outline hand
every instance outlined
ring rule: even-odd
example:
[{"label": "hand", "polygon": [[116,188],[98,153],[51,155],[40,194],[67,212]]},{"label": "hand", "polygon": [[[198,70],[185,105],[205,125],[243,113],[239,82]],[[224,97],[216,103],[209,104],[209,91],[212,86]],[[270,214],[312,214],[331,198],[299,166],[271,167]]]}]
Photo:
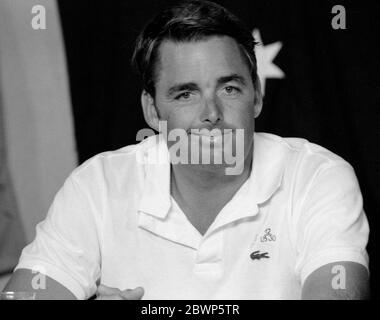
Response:
[{"label": "hand", "polygon": [[144,290],[142,287],[138,287],[134,289],[127,289],[123,291],[117,288],[113,288],[102,285],[99,285],[96,294],[97,297],[96,300],[140,300],[144,294]]}]

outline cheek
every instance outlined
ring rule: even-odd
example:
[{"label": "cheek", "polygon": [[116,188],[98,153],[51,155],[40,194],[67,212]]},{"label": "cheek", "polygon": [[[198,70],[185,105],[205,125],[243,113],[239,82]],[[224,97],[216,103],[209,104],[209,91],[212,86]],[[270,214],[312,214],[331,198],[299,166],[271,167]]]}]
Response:
[{"label": "cheek", "polygon": [[190,128],[191,128],[191,124],[193,123],[193,115],[189,110],[181,109],[174,109],[170,111],[172,112],[166,112],[166,113],[162,115],[161,120],[167,120],[168,130],[179,128],[181,128],[186,130]]},{"label": "cheek", "polygon": [[230,122],[232,124],[237,128],[243,128],[249,131],[250,130],[252,131],[254,127],[254,109],[253,102],[248,101],[244,101],[233,106],[225,109],[227,113],[225,118],[226,122]]}]

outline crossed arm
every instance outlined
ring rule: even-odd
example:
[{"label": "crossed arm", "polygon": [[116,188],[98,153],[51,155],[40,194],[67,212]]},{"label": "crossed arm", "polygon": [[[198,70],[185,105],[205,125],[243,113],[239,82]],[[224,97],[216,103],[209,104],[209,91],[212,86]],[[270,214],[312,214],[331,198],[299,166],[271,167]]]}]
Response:
[{"label": "crossed arm", "polygon": [[367,269],[361,264],[353,262],[342,261],[339,262],[327,264],[312,272],[306,279],[302,288],[302,299],[311,300],[358,300],[369,299],[370,294],[369,285],[369,277]]},{"label": "crossed arm", "polygon": [[[302,299],[311,300],[315,299],[326,300],[357,300],[369,298],[369,276],[366,268],[359,263],[341,261],[341,262],[331,263],[323,266],[311,273],[306,279],[302,289]],[[46,277],[46,289],[42,290],[34,290],[32,286],[32,279],[37,275],[26,269],[20,269],[15,272],[4,290],[7,291],[32,291],[37,293],[37,299],[53,299],[68,300],[77,298],[68,289],[50,277]],[[108,288],[101,285],[97,293],[104,299],[140,299],[144,293],[138,290],[122,291],[116,288]]]},{"label": "crossed arm", "polygon": [[[73,300],[77,299],[73,293],[60,283],[50,277],[45,276],[46,284],[46,289],[39,289],[35,290],[32,285],[33,279],[37,274],[28,269],[17,269],[6,286],[3,291],[19,291],[36,292],[36,300]],[[111,288],[101,285],[97,288],[97,299],[102,300],[138,300],[142,298],[144,291],[142,288],[129,289],[122,291],[116,288]]]}]

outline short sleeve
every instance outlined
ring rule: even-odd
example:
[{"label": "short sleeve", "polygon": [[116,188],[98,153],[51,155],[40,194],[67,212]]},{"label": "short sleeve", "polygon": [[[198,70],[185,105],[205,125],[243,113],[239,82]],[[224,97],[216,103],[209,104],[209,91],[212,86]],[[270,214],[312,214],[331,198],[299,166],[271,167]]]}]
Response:
[{"label": "short sleeve", "polygon": [[363,265],[368,269],[368,256],[366,249],[369,233],[369,225],[363,207],[361,191],[354,171],[348,163],[340,162],[339,164],[329,165],[321,169],[314,176],[307,189],[304,193],[296,226],[297,240],[297,255],[296,272],[299,276],[302,284],[313,271],[326,264],[341,261],[355,262]]},{"label": "short sleeve", "polygon": [[79,299],[86,299],[92,296],[96,290],[96,282],[100,276],[100,245],[97,218],[95,210],[91,203],[91,199],[85,194],[85,189],[78,184],[72,174],[66,181],[55,197],[45,220],[38,224],[36,230],[36,237],[33,242],[24,248],[16,269],[25,268],[35,270],[43,270],[46,275],[57,281],[68,289]]}]

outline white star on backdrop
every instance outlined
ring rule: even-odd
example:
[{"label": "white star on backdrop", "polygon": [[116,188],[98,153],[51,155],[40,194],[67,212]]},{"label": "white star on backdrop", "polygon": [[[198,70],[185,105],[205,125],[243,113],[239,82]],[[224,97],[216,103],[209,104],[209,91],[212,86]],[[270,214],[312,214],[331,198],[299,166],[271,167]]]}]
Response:
[{"label": "white star on backdrop", "polygon": [[285,76],[284,72],[276,65],[272,62],[282,47],[282,42],[277,42],[266,45],[263,45],[259,29],[254,29],[252,33],[255,39],[255,40],[260,43],[256,46],[255,51],[257,61],[258,75],[260,79],[263,96],[265,95],[265,83],[267,78],[284,78]]}]

